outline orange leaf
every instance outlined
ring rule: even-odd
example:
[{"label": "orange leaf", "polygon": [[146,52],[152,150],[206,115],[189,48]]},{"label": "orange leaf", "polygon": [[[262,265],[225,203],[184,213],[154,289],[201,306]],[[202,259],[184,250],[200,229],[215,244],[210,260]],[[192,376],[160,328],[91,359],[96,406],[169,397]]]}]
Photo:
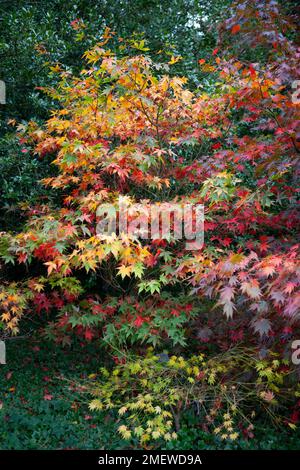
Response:
[{"label": "orange leaf", "polygon": [[231,30],[231,34],[236,34],[240,31],[241,27],[238,23],[237,25],[234,25]]}]

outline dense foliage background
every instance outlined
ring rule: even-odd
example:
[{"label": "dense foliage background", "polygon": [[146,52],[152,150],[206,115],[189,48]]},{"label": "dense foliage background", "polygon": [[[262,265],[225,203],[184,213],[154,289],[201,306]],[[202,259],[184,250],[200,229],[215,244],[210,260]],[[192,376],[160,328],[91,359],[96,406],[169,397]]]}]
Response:
[{"label": "dense foliage background", "polygon": [[[80,70],[82,56],[85,50],[100,38],[105,27],[109,26],[116,34],[116,45],[118,36],[127,38],[133,35],[146,39],[154,56],[161,50],[183,55],[184,61],[179,63],[175,71],[188,75],[192,83],[197,86],[203,78],[198,66],[199,50],[203,54],[213,49],[216,41],[216,23],[225,13],[225,7],[231,2],[223,0],[211,2],[185,1],[106,1],[97,2],[83,1],[46,1],[1,0],[0,33],[0,79],[5,82],[7,94],[6,105],[0,105],[0,151],[1,199],[0,216],[3,227],[13,228],[21,216],[17,205],[24,201],[34,201],[41,193],[41,187],[37,184],[36,172],[42,177],[49,174],[49,162],[27,159],[24,155],[20,164],[21,156],[13,141],[14,137],[7,125],[7,119],[27,120],[32,119],[44,119],[55,103],[36,88],[55,83],[55,76],[49,74],[49,64],[59,62],[75,72]],[[85,28],[77,30],[71,23],[78,18],[82,19]]]}]

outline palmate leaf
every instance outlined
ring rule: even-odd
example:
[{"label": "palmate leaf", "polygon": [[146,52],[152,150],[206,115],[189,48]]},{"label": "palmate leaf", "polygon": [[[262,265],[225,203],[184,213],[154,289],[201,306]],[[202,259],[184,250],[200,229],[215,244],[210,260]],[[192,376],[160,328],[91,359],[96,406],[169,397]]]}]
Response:
[{"label": "palmate leaf", "polygon": [[132,266],[128,266],[122,265],[118,268],[118,276],[119,274],[122,278],[123,279],[128,276],[129,277],[132,272]]},{"label": "palmate leaf", "polygon": [[259,333],[260,337],[263,337],[264,335],[268,336],[268,335],[272,330],[272,328],[270,320],[266,318],[260,318],[252,321],[252,325],[256,333]]}]

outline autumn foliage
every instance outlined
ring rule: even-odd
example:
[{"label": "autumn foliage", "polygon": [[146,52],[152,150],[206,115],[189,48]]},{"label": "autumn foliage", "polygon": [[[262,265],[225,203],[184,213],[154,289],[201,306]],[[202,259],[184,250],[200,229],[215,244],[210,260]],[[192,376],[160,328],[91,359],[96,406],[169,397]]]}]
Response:
[{"label": "autumn foliage", "polygon": [[[118,52],[109,48],[112,31],[106,30],[101,41],[84,54],[85,66],[76,78],[58,64],[51,69],[59,76],[57,87],[44,89],[57,103],[50,119],[42,126],[34,122],[18,126],[20,145],[40,159],[51,154],[57,173],[42,182],[53,190],[53,198],[37,206],[25,208],[28,216],[26,225],[21,233],[2,233],[0,242],[1,264],[4,279],[0,288],[1,318],[5,335],[18,334],[21,318],[39,318],[45,335],[68,345],[74,335],[88,341],[101,338],[118,360],[129,346],[142,350],[145,344],[160,348],[183,348],[189,343],[197,351],[226,351],[235,346],[253,348],[259,358],[275,353],[284,359],[290,358],[292,341],[300,338],[299,247],[297,240],[299,225],[298,187],[300,142],[297,130],[300,109],[291,81],[296,80],[298,52],[294,42],[292,24],[278,13],[272,2],[266,2],[268,22],[258,2],[237,2],[244,8],[233,8],[233,16],[219,27],[219,43],[211,56],[199,59],[199,67],[207,83],[214,83],[210,90],[190,88],[187,78],[174,75],[171,68],[181,59],[175,56],[164,62],[153,62],[143,41],[121,41]],[[205,243],[200,251],[186,251],[183,241],[160,239],[147,241],[121,234],[105,238],[96,237],[97,208],[104,203],[116,204],[120,195],[130,208],[135,202],[204,204],[205,210]],[[239,56],[246,43],[263,51],[263,60],[254,62]],[[293,373],[293,364],[288,360],[282,367]]]}]

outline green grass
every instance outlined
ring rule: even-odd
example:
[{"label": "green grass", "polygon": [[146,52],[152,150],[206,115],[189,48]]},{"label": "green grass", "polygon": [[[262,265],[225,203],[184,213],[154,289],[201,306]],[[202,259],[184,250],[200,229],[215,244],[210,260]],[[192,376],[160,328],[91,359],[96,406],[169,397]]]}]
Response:
[{"label": "green grass", "polygon": [[[78,344],[71,349],[64,349],[51,343],[29,339],[24,340],[16,339],[7,342],[7,365],[0,365],[0,449],[123,449],[132,446],[137,449],[137,444],[122,441],[116,432],[117,426],[114,416],[106,413],[91,413],[88,409],[88,399],[76,386],[91,374],[95,372],[106,362],[104,352],[94,345],[82,347]],[[287,430],[277,430],[262,423],[257,423],[255,439],[243,440],[229,444],[219,440],[216,436],[205,433],[200,429],[196,417],[189,413],[185,418],[178,440],[167,444],[167,449],[279,449],[300,449],[300,433]]]},{"label": "green grass", "polygon": [[0,430],[0,449],[85,449],[120,448],[124,445],[115,433],[114,421],[108,416],[96,414],[91,414],[88,409],[86,397],[74,389],[74,382],[78,383],[99,368],[102,352],[93,347],[82,348],[78,345],[73,349],[64,351],[60,347],[44,342],[39,343],[28,340],[13,340],[7,342],[7,365],[0,367],[0,399],[2,403],[2,408],[0,412],[1,425]]},{"label": "green grass", "polygon": [[281,429],[277,429],[267,424],[260,422],[255,423],[255,438],[251,439],[241,439],[232,442],[228,441],[224,441],[212,434],[206,433],[195,426],[191,426],[192,419],[186,419],[186,423],[182,427],[178,434],[178,441],[169,443],[166,449],[173,450],[174,449],[187,450],[300,450],[300,430],[292,431]]}]

